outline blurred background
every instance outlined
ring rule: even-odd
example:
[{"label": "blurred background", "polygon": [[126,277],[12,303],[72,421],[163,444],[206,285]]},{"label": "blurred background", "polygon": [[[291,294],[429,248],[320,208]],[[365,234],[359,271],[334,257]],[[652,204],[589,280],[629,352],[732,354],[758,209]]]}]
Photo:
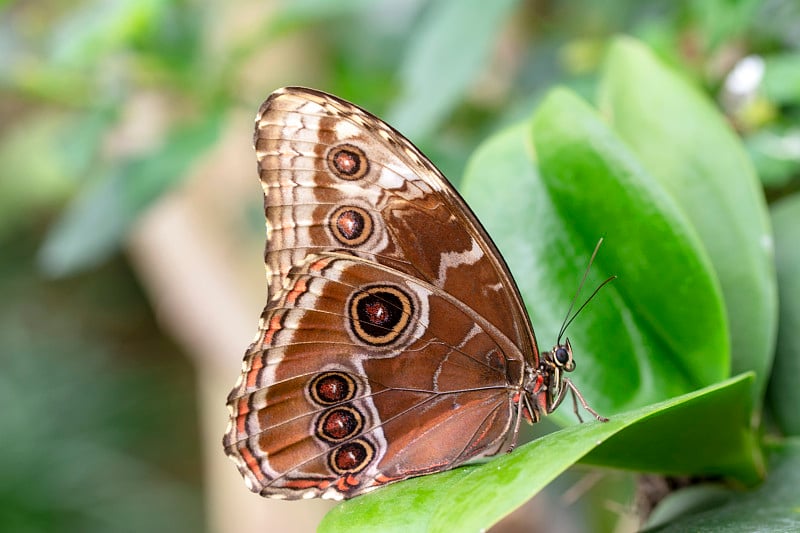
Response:
[{"label": "blurred background", "polygon": [[[7,531],[311,531],[329,506],[326,502],[274,502],[251,494],[222,452],[221,439],[227,420],[225,398],[238,375],[243,352],[252,339],[265,298],[263,211],[251,142],[254,112],[271,91],[285,84],[320,88],[359,104],[389,121],[419,146],[457,184],[471,151],[488,135],[530,113],[540,95],[558,83],[592,98],[603,50],[612,34],[627,33],[644,41],[715,100],[745,141],[771,201],[800,188],[800,3],[793,0],[614,1],[476,0],[242,0],[0,0],[0,473],[0,529]],[[632,486],[621,473],[566,474],[518,515],[497,526],[498,531],[583,531],[628,531],[637,526]],[[621,494],[595,490],[595,505],[573,503],[589,488],[603,485],[610,477]]]}]

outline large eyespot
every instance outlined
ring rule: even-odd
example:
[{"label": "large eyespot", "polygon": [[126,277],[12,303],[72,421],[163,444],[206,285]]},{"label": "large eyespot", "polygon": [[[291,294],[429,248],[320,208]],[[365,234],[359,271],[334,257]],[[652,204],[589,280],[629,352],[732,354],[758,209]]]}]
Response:
[{"label": "large eyespot", "polygon": [[338,474],[357,473],[367,466],[371,461],[374,456],[374,448],[369,442],[363,439],[357,439],[340,446],[329,455],[329,463],[333,471]]},{"label": "large eyespot", "polygon": [[398,339],[408,325],[414,310],[410,297],[395,286],[375,286],[357,291],[349,304],[349,312],[350,324],[353,332],[358,339],[370,345],[381,346],[391,343]]},{"label": "large eyespot", "polygon": [[343,406],[328,410],[319,419],[316,425],[316,435],[320,438],[329,442],[340,442],[354,436],[361,431],[363,424],[363,416],[358,410],[350,406]]},{"label": "large eyespot", "polygon": [[369,170],[369,163],[365,154],[360,148],[350,144],[343,144],[331,148],[326,157],[329,168],[333,174],[342,179],[351,181],[363,178]]},{"label": "large eyespot", "polygon": [[331,405],[347,401],[351,399],[355,396],[357,388],[355,380],[347,374],[342,372],[325,372],[314,377],[309,386],[309,392],[312,399],[315,403],[322,405]]},{"label": "large eyespot", "polygon": [[336,240],[345,245],[352,246],[357,246],[363,244],[372,235],[373,229],[373,221],[370,215],[365,209],[354,206],[344,206],[336,209],[329,217],[329,227]]}]

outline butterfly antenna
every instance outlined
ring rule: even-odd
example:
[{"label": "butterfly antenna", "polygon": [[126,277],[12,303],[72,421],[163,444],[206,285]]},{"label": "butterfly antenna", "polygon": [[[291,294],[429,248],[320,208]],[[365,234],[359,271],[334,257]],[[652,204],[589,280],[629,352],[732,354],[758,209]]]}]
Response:
[{"label": "butterfly antenna", "polygon": [[574,314],[570,319],[570,315],[577,299],[584,285],[596,256],[603,241],[603,238],[600,238],[597,243],[593,252],[578,288],[571,302],[566,314],[557,338],[557,344],[561,344],[561,338],[568,327],[572,322],[600,290],[604,286],[608,283],[616,279],[616,275],[609,277],[598,286],[589,297]]}]

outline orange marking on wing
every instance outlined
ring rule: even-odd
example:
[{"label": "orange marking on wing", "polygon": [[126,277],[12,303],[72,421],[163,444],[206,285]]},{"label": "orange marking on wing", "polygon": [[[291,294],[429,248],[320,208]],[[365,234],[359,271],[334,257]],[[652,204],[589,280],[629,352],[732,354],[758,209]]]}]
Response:
[{"label": "orange marking on wing", "polygon": [[253,455],[248,448],[244,447],[239,449],[240,454],[245,461],[248,468],[258,479],[262,484],[267,480],[260,468],[259,464],[257,460]]},{"label": "orange marking on wing", "polygon": [[339,478],[335,481],[335,485],[338,491],[344,493],[349,493],[353,487],[359,486],[359,484],[356,478],[351,475],[347,475]]},{"label": "orange marking on wing", "polygon": [[375,480],[377,484],[384,484],[401,479],[402,479],[403,476],[390,477],[383,474],[378,474],[375,476]]},{"label": "orange marking on wing", "polygon": [[253,357],[250,369],[248,370],[246,383],[248,388],[254,387],[255,386],[259,371],[263,368],[263,357]]},{"label": "orange marking on wing", "polygon": [[287,294],[286,301],[288,303],[294,305],[299,297],[307,291],[307,284],[305,279],[301,278],[296,281],[291,291]]},{"label": "orange marking on wing", "polygon": [[340,478],[336,480],[335,485],[339,492],[345,492],[347,491],[347,487],[345,481],[344,483],[344,478]]},{"label": "orange marking on wing", "polygon": [[262,342],[262,346],[271,344],[275,333],[281,329],[282,329],[281,320],[282,316],[276,314],[271,317],[268,330],[264,333]]},{"label": "orange marking on wing", "polygon": [[292,480],[288,480],[284,483],[287,488],[301,490],[311,488],[318,488],[322,490],[326,488],[330,485],[330,481],[326,480],[300,479],[294,479]]},{"label": "orange marking on wing", "polygon": [[246,415],[249,411],[249,407],[247,405],[247,398],[241,398],[238,403],[237,408],[238,415],[237,417],[236,426],[238,435],[242,435],[246,434]]},{"label": "orange marking on wing", "polygon": [[247,417],[242,412],[243,408],[246,414],[247,410],[247,398],[239,398],[239,405],[236,406],[236,410],[238,411],[238,415],[236,418],[236,433],[239,435],[243,435],[246,433],[247,429],[244,424],[247,422]]},{"label": "orange marking on wing", "polygon": [[329,264],[332,259],[330,258],[321,258],[310,265],[309,270],[315,272],[319,272],[325,268]]}]

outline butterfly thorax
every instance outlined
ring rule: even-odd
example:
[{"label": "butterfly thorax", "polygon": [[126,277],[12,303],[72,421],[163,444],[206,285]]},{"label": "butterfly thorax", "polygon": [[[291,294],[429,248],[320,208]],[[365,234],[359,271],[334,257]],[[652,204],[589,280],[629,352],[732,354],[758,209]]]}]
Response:
[{"label": "butterfly thorax", "polygon": [[570,342],[567,338],[564,344],[556,344],[551,351],[542,352],[538,366],[528,368],[523,386],[526,396],[526,417],[531,422],[537,422],[541,417],[551,413],[557,408],[564,396],[566,379],[565,372],[572,372],[576,366],[574,361]]}]

